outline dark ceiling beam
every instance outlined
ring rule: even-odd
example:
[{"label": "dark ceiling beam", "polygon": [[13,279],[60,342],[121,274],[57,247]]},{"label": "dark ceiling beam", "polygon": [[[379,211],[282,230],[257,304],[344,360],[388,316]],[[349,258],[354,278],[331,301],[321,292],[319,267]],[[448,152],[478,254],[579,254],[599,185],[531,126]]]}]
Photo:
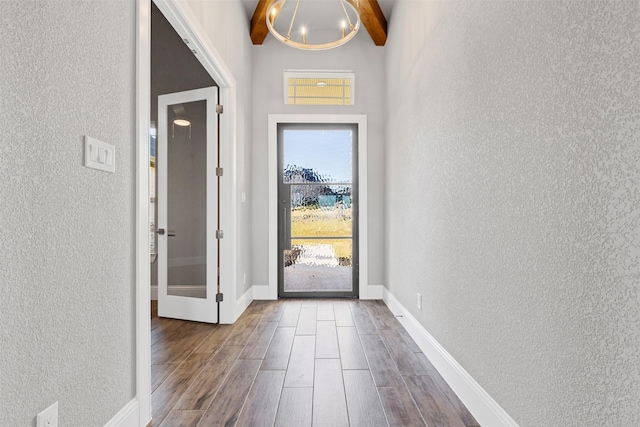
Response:
[{"label": "dark ceiling beam", "polygon": [[266,23],[266,19],[268,11],[268,7],[272,0],[259,0],[251,20],[250,29],[250,36],[252,41],[254,45],[261,45],[269,32]]},{"label": "dark ceiling beam", "polygon": [[[358,10],[362,23],[367,30],[375,45],[380,46],[384,46],[387,38],[387,22],[377,0],[346,0]],[[268,28],[266,24],[266,19],[268,12],[268,7],[272,0],[259,0],[251,20],[250,31],[250,36],[254,45],[258,45],[262,44],[268,33]]]}]

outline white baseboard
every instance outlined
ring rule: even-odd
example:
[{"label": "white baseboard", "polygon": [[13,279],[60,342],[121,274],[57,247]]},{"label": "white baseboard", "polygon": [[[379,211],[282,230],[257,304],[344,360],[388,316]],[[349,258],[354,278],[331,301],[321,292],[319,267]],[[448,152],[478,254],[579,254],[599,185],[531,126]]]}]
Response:
[{"label": "white baseboard", "polygon": [[445,349],[436,340],[386,288],[383,288],[383,299],[394,315],[402,315],[398,319],[415,341],[419,347],[480,424],[484,426],[499,427],[519,427],[516,423],[506,412]]},{"label": "white baseboard", "polygon": [[367,287],[367,295],[365,296],[361,295],[360,299],[377,300],[383,299],[383,291],[384,287],[381,285],[370,285],[368,286]]},{"label": "white baseboard", "polygon": [[106,423],[104,427],[139,427],[139,408],[139,402],[137,397],[133,399],[126,405],[110,420]]},{"label": "white baseboard", "polygon": [[235,316],[234,323],[238,319],[251,303],[254,299],[253,292],[253,287],[250,287],[241,297],[237,299],[235,306]]},{"label": "white baseboard", "polygon": [[269,286],[265,285],[264,286],[260,286],[254,285],[253,288],[253,298],[256,300],[270,300],[274,299],[270,297],[269,292]]}]

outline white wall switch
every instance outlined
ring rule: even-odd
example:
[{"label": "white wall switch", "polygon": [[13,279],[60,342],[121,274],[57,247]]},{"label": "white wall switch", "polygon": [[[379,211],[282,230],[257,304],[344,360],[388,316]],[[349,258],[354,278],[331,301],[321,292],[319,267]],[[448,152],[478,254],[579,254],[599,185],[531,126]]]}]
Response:
[{"label": "white wall switch", "polygon": [[58,427],[58,402],[56,402],[49,407],[41,412],[37,416],[37,427]]},{"label": "white wall switch", "polygon": [[246,203],[246,194],[245,192],[241,192],[241,199],[242,203]]},{"label": "white wall switch", "polygon": [[115,173],[115,146],[98,140],[85,135],[85,161],[84,165],[89,168],[92,168],[112,173]]},{"label": "white wall switch", "polygon": [[417,293],[417,307],[420,311],[422,308],[422,295],[419,293]]}]

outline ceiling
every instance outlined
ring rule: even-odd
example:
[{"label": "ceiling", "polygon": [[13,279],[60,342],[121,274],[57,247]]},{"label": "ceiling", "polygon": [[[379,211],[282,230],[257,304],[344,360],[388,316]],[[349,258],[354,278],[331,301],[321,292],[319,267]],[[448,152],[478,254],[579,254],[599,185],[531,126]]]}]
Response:
[{"label": "ceiling", "polygon": [[212,86],[216,85],[212,78],[174,29],[156,5],[152,1],[151,20],[151,121],[157,122],[157,107],[158,95],[177,92]]},{"label": "ceiling", "polygon": [[[386,30],[387,22],[390,18],[394,3],[398,0],[347,0],[354,4],[360,5],[362,10],[360,13],[363,25],[369,33],[375,45],[384,45],[386,38]],[[340,0],[299,0],[300,4],[296,23],[302,20],[313,20],[317,30],[331,30],[335,17],[331,15],[336,8],[341,9]],[[259,0],[241,0],[244,6],[248,21],[254,20],[251,26],[251,34],[254,44],[261,44],[267,31],[264,14],[271,1]],[[378,6],[384,17],[376,18],[375,10],[371,9],[372,5],[374,9]],[[261,33],[257,38],[255,32]],[[322,23],[319,29],[317,23]],[[292,3],[297,0],[288,0]]]}]

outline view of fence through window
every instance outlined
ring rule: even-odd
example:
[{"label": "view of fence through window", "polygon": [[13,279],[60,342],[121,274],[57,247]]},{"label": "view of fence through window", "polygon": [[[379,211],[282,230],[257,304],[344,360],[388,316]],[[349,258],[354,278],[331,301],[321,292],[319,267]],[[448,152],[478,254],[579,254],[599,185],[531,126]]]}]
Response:
[{"label": "view of fence through window", "polygon": [[280,198],[283,203],[281,239],[283,254],[282,278],[285,292],[351,292],[353,288],[354,233],[353,128],[328,128],[312,129],[286,128],[282,133]]}]

